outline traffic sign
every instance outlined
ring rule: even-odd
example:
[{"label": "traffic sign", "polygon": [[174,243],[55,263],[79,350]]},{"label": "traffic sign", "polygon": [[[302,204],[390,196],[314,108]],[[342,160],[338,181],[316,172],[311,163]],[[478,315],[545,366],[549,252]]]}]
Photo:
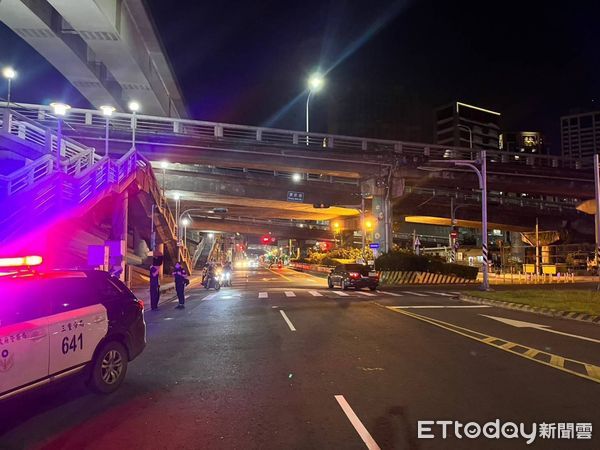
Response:
[{"label": "traffic sign", "polygon": [[379,249],[380,247],[380,243],[376,242],[377,243],[371,243],[369,244],[369,248],[374,249]]},{"label": "traffic sign", "polygon": [[452,231],[450,234],[450,235],[452,239],[456,239],[458,236],[458,232],[456,231]]},{"label": "traffic sign", "polygon": [[287,191],[287,201],[292,202],[297,202],[302,203],[304,200],[304,192],[291,191]]}]

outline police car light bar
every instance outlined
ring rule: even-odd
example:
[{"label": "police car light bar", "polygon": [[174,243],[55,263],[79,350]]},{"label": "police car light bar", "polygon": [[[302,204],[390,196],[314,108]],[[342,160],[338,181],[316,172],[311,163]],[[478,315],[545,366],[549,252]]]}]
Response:
[{"label": "police car light bar", "polygon": [[18,257],[4,258],[0,258],[0,268],[5,267],[25,267],[36,266],[42,264],[43,260],[41,256],[33,255],[31,256]]}]

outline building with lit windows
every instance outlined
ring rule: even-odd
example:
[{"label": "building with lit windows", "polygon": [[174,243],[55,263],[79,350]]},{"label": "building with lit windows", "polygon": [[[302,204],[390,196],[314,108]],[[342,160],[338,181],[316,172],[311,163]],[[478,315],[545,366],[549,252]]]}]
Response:
[{"label": "building with lit windows", "polygon": [[503,132],[500,136],[499,145],[500,150],[504,150],[508,152],[531,154],[547,154],[548,150],[544,136],[541,132],[533,131],[509,131]]},{"label": "building with lit windows", "polygon": [[454,102],[435,109],[435,123],[434,136],[436,144],[458,147],[495,150],[499,149],[500,123],[501,113],[460,102]]},{"label": "building with lit windows", "polygon": [[592,156],[597,153],[600,153],[600,111],[591,112],[571,115],[561,117],[561,144],[562,156],[574,159],[581,160],[583,166],[592,166]]}]

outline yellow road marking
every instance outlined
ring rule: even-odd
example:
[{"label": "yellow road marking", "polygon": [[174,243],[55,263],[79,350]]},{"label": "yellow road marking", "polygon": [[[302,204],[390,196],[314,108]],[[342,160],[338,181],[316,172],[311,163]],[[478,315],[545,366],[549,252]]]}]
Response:
[{"label": "yellow road marking", "polygon": [[[510,343],[503,339],[495,337],[473,330],[468,329],[460,326],[416,314],[407,310],[397,309],[376,303],[379,306],[394,312],[405,315],[474,340],[496,348],[530,360],[576,376],[600,383],[600,367],[587,363],[572,359],[567,359],[572,362],[581,365],[586,369],[587,374],[578,372],[565,368],[564,365],[566,358],[536,349],[525,345]],[[535,355],[541,352],[550,355],[550,362],[548,362],[534,358]],[[521,353],[511,349],[515,345],[527,348],[527,352]],[[495,340],[503,342],[501,344],[493,344]],[[472,334],[484,336],[483,338],[478,338]],[[508,347],[507,344],[513,344]]]}]

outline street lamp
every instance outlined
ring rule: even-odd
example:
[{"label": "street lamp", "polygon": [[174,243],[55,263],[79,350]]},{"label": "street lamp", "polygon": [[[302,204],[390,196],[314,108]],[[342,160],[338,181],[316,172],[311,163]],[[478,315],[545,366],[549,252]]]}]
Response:
[{"label": "street lamp", "polygon": [[161,204],[165,198],[165,194],[166,176],[166,170],[168,166],[169,163],[166,161],[161,161],[160,166],[162,170],[162,191]]},{"label": "street lamp", "polygon": [[[309,103],[312,93],[315,92],[315,93],[322,89],[325,81],[323,77],[320,73],[314,73],[309,77],[308,82],[308,92],[306,104],[306,132],[308,135],[309,129]],[[307,146],[309,142],[307,134]]]},{"label": "street lamp", "polygon": [[109,105],[104,105],[99,107],[105,117],[106,122],[105,123],[105,157],[108,157],[109,151],[109,132],[110,118],[115,110],[115,108]]},{"label": "street lamp", "polygon": [[71,107],[65,103],[55,102],[50,104],[50,105],[57,120],[57,170],[60,170],[61,157],[62,143],[62,124],[63,118]]},{"label": "street lamp", "polygon": [[[488,255],[488,243],[487,230],[488,226],[487,219],[487,174],[486,151],[481,149],[479,156],[476,160],[431,160],[430,163],[449,164],[456,166],[468,167],[474,171],[478,177],[479,187],[482,192],[482,242],[483,272],[483,277],[482,290],[489,290],[489,278]],[[439,167],[419,167],[419,169],[429,171],[441,171],[445,168]]]},{"label": "street lamp", "polygon": [[292,176],[292,180],[295,182],[300,182],[302,178],[302,175],[298,173],[294,173]]},{"label": "street lamp", "polygon": [[187,218],[183,218],[181,222],[184,228],[183,237],[184,242],[184,246],[187,246],[187,226],[191,223],[189,219]]},{"label": "street lamp", "polygon": [[130,101],[128,105],[129,110],[132,112],[131,129],[132,127],[132,148],[135,148],[136,141],[136,137],[137,119],[136,114],[140,109],[140,105],[138,102],[134,101]]},{"label": "street lamp", "polygon": [[10,107],[11,97],[11,84],[13,79],[17,76],[17,73],[12,67],[8,66],[4,68],[3,67],[2,73],[3,77],[7,79],[8,86],[7,89],[7,107]]}]

